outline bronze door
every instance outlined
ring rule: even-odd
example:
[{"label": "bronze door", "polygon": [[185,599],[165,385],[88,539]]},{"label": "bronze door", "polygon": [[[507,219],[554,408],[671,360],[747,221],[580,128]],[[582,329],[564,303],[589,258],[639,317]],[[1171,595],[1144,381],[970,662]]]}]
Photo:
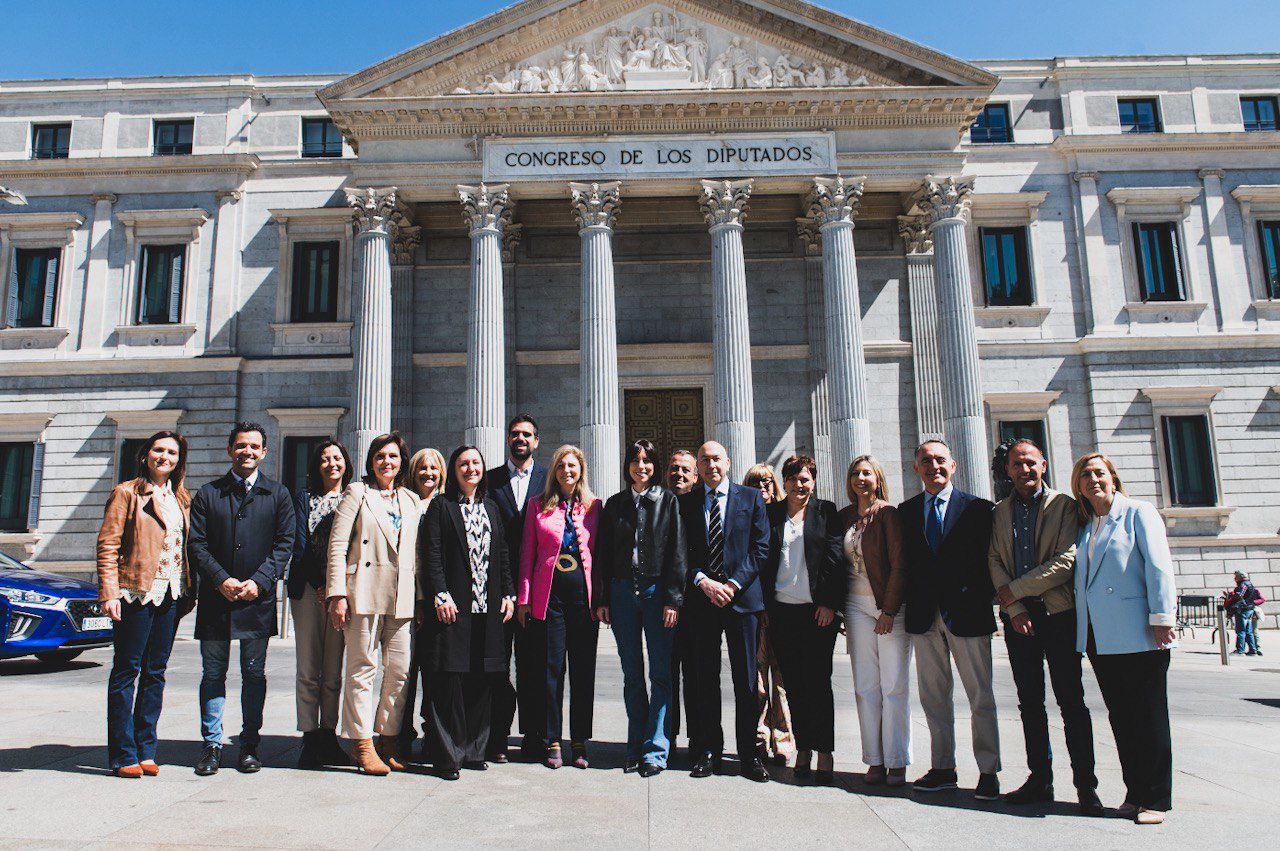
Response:
[{"label": "bronze door", "polygon": [[655,443],[659,459],[658,468],[660,476],[665,476],[666,460],[675,449],[685,449],[696,453],[704,438],[704,413],[702,389],[627,390],[624,394],[626,445],[643,438]]}]

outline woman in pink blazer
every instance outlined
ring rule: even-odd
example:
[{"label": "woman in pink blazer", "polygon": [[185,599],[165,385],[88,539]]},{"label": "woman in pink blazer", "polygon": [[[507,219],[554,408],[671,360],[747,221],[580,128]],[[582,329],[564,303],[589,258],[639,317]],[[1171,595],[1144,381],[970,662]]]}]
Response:
[{"label": "woman in pink blazer", "polygon": [[591,735],[598,626],[592,614],[592,554],[601,505],[588,486],[584,454],[575,446],[563,446],[555,452],[544,494],[531,500],[524,524],[519,575],[517,616],[522,626],[529,626],[531,640],[543,643],[546,650],[547,766],[555,770],[563,765],[561,744],[564,679],[567,657],[570,680],[570,730],[574,766],[588,768],[586,745]]}]

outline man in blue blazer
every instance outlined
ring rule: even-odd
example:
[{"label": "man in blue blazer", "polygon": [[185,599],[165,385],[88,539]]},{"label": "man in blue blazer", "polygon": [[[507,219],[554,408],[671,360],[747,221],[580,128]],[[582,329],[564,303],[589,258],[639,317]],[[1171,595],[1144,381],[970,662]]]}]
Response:
[{"label": "man in blue blazer", "polygon": [[[499,763],[507,762],[506,749],[517,704],[519,708],[519,723],[522,736],[521,754],[530,761],[540,761],[545,748],[546,678],[545,649],[513,618],[506,624],[505,651],[510,663],[514,643],[516,670],[516,686],[512,686],[509,675],[495,684],[492,694],[490,742],[487,755],[487,761]],[[488,493],[498,507],[506,536],[513,577],[519,573],[523,525],[528,501],[543,494],[549,470],[534,460],[533,454],[539,446],[538,427],[531,415],[520,413],[509,422],[507,443],[509,456],[503,465],[490,469],[486,475]]]},{"label": "man in blue blazer", "polygon": [[970,703],[974,752],[981,775],[974,796],[980,800],[998,800],[1000,760],[996,705],[993,691],[991,637],[996,627],[993,605],[994,591],[988,565],[993,503],[958,489],[951,483],[957,466],[945,441],[929,440],[916,449],[914,468],[925,491],[899,506],[907,573],[905,625],[915,651],[919,694],[930,732],[932,768],[912,785],[917,792],[933,792],[957,787],[952,665],[954,661]]},{"label": "man in blue blazer", "polygon": [[258,750],[266,691],[265,666],[269,637],[276,635],[276,587],[291,560],[296,534],[295,515],[289,490],[262,474],[258,467],[265,456],[265,429],[254,422],[237,423],[227,441],[232,467],[226,475],[200,488],[193,498],[190,513],[189,554],[199,586],[195,638],[200,641],[203,674],[199,689],[204,750],[195,771],[202,776],[216,774],[221,762],[224,705],[231,641],[240,641],[241,701],[243,722],[237,768],[245,774],[261,769]]},{"label": "man in blue blazer", "polygon": [[681,613],[681,629],[685,631],[685,685],[690,751],[696,761],[691,776],[701,778],[720,772],[724,742],[720,700],[721,634],[727,638],[735,699],[735,732],[741,776],[760,783],[770,779],[757,750],[756,730],[760,712],[756,660],[760,613],[765,609],[758,574],[767,555],[770,530],[761,492],[729,482],[729,455],[721,444],[709,441],[700,448],[697,461],[701,484],[680,498],[680,513],[686,533],[690,582]]}]

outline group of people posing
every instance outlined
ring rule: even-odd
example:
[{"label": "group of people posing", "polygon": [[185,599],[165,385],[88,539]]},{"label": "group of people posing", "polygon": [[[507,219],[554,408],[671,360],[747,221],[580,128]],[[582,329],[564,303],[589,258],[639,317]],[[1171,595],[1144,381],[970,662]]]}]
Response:
[{"label": "group of people posing", "polygon": [[[1173,566],[1162,520],[1152,505],[1128,498],[1112,460],[1093,452],[1075,462],[1068,496],[1047,486],[1044,452],[1030,440],[1016,441],[1007,455],[1014,493],[997,505],[955,487],[956,463],[943,440],[926,440],[914,455],[923,492],[894,507],[882,465],[867,454],[851,460],[843,486],[847,507],[817,497],[818,464],[806,454],[787,458],[780,475],[760,464],[736,485],[725,448],[714,442],[661,459],[645,439],[626,447],[623,490],[602,501],[590,489],[582,450],[562,445],[545,468],[536,462],[538,425],[526,414],[509,423],[506,462],[491,469],[475,446],[411,453],[394,432],[372,440],[360,479],[343,445],[327,440],[311,457],[306,490],[294,495],[258,470],[267,450],[261,425],[238,423],[228,441],[231,471],[191,495],[183,486],[188,444],[172,430],[156,433],[139,451],[140,477],[114,488],[97,545],[101,602],[117,625],[108,699],[109,767],[121,778],[156,774],[157,722],[177,621],[194,607],[203,666],[199,697],[204,748],[195,773],[213,775],[222,764],[225,683],[232,641],[239,641],[242,719],[237,769],[258,771],[268,641],[276,632],[276,585],[284,578],[295,626],[300,767],[354,766],[364,774],[384,775],[420,758],[446,779],[508,761],[508,744],[518,707],[521,756],[552,768],[589,766],[599,627],[611,625],[621,663],[627,719],[625,771],[649,778],[666,769],[684,710],[693,777],[729,773],[721,717],[722,644],[727,644],[734,698],[737,774],[765,783],[773,728],[788,728],[795,745],[794,774],[820,784],[834,781],[833,649],[842,625],[849,646],[866,784],[904,786],[911,757],[911,662],[930,735],[930,768],[911,785],[921,794],[957,788],[953,670],[969,699],[979,800],[999,799],[1000,754],[991,656],[997,606],[1017,690],[1031,776],[1004,800],[1017,805],[1054,800],[1044,668],[1062,713],[1080,810],[1101,816],[1090,715],[1084,700],[1081,657],[1088,655],[1108,710],[1128,792],[1117,814],[1141,823],[1159,823],[1171,805],[1171,749],[1166,680],[1176,620]],[[565,680],[569,688],[568,753],[563,742]],[[412,746],[420,717],[424,742],[420,755]]]}]

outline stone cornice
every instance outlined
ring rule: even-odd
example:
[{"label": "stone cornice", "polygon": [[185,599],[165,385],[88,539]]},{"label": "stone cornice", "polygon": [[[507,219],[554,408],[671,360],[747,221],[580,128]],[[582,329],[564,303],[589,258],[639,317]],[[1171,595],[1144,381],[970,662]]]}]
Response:
[{"label": "stone cornice", "polygon": [[259,168],[260,162],[256,155],[240,153],[236,154],[211,154],[180,156],[141,156],[80,158],[37,160],[0,160],[0,179],[19,179],[30,178],[45,179],[229,174],[248,176]]},{"label": "stone cornice", "polygon": [[1135,134],[1084,134],[1059,136],[1051,146],[1064,155],[1088,153],[1125,153],[1136,154],[1202,152],[1280,151],[1280,132],[1239,132]]}]

